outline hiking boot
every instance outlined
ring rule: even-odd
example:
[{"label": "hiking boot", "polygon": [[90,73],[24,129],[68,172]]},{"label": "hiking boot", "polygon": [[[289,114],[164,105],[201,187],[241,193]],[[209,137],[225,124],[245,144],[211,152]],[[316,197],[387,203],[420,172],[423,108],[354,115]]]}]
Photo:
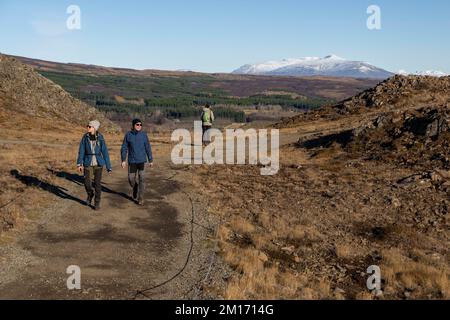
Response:
[{"label": "hiking boot", "polygon": [[95,211],[99,211],[101,209],[100,202],[96,202],[94,208]]},{"label": "hiking boot", "polygon": [[88,206],[91,206],[94,195],[88,195],[86,202],[87,207]]},{"label": "hiking boot", "polygon": [[143,199],[139,199],[138,198],[137,203],[139,206],[144,206],[145,202]]}]

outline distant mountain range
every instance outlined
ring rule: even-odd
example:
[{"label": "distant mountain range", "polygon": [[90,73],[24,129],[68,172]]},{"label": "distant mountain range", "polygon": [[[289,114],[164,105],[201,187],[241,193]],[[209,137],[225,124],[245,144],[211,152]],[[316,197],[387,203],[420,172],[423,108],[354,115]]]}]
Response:
[{"label": "distant mountain range", "polygon": [[284,59],[280,61],[270,61],[258,64],[247,64],[232,72],[235,74],[272,75],[277,76],[322,76],[345,77],[361,78],[380,79],[387,79],[395,74],[365,62],[347,60],[335,55],[329,55],[323,58],[315,57],[308,57],[296,59]]},{"label": "distant mountain range", "polygon": [[399,72],[398,70],[398,74],[403,75],[416,75],[425,76],[442,77],[450,75],[446,73],[445,72],[432,70],[423,71],[419,71],[412,73],[408,72],[404,70],[400,70]]},{"label": "distant mountain range", "polygon": [[[347,60],[335,55],[329,55],[323,58],[315,57],[293,58],[285,59],[278,61],[274,60],[256,64],[246,64],[232,72],[233,74],[250,75],[290,76],[302,77],[315,76],[341,77],[375,79],[386,79],[392,77],[395,73],[383,69],[372,65],[366,62]],[[431,70],[425,71],[419,71],[412,73],[403,70],[399,70],[396,74],[405,75],[416,75],[440,77],[450,75],[444,72]]]}]

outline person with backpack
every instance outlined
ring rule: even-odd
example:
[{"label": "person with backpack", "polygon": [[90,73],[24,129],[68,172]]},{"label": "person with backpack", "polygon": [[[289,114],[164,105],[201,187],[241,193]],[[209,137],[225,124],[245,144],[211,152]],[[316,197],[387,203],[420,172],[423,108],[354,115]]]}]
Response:
[{"label": "person with backpack", "polygon": [[206,105],[203,109],[201,116],[202,126],[202,140],[204,147],[208,142],[209,144],[210,140],[208,136],[207,137],[208,130],[212,128],[213,123],[215,120],[214,114],[209,104],[206,104]]},{"label": "person with backpack", "polygon": [[87,195],[86,205],[91,206],[93,200],[95,195],[95,201],[94,210],[100,210],[101,195],[102,189],[101,183],[103,171],[103,167],[106,166],[108,173],[112,172],[111,164],[107,146],[103,135],[99,133],[100,121],[94,120],[89,122],[87,129],[87,133],[83,135],[79,147],[77,163],[77,168],[80,173],[84,172],[84,183]]},{"label": "person with backpack", "polygon": [[134,119],[132,122],[132,130],[125,135],[121,149],[122,169],[127,166],[126,160],[128,154],[128,177],[129,183],[132,188],[132,199],[139,205],[144,205],[145,178],[144,174],[146,162],[151,167],[153,167],[153,161],[152,148],[147,133],[142,131],[143,125],[142,121],[139,119]]}]

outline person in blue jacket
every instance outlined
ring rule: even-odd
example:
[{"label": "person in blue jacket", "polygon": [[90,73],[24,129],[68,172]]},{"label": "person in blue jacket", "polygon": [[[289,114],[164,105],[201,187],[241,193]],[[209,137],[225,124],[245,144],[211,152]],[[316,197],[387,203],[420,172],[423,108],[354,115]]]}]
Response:
[{"label": "person in blue jacket", "polygon": [[108,172],[111,173],[112,169],[109,155],[106,143],[104,137],[99,132],[100,122],[96,120],[90,122],[87,128],[87,133],[82,137],[79,148],[77,163],[77,168],[80,173],[84,171],[84,183],[86,191],[88,195],[87,198],[86,205],[90,206],[95,195],[95,210],[100,210],[101,193],[102,189],[101,184],[103,169],[105,165]]},{"label": "person in blue jacket", "polygon": [[122,169],[127,165],[126,160],[128,154],[128,179],[133,191],[132,194],[133,200],[137,202],[140,205],[144,205],[145,177],[145,166],[148,162],[149,167],[153,167],[153,158],[151,145],[147,133],[143,131],[143,125],[142,121],[138,119],[134,119],[132,122],[132,130],[127,133],[124,138],[121,150]]}]

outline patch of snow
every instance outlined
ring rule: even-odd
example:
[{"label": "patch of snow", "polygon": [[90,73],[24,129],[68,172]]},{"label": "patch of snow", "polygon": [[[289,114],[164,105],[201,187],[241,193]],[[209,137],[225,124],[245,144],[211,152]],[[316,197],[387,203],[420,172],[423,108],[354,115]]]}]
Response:
[{"label": "patch of snow", "polygon": [[413,73],[405,71],[406,70],[400,70],[396,73],[400,75],[406,75],[404,76],[411,75],[430,76],[437,77],[441,77],[448,76],[450,75],[444,72],[435,70],[417,71]]},{"label": "patch of snow", "polygon": [[244,65],[232,73],[239,74],[270,75],[301,76],[326,76],[349,77],[380,78],[387,78],[393,75],[393,74],[385,70],[376,67],[366,62],[354,61],[347,60],[331,53],[323,58],[315,57],[293,58],[285,59],[278,61],[270,61],[261,63]]}]

